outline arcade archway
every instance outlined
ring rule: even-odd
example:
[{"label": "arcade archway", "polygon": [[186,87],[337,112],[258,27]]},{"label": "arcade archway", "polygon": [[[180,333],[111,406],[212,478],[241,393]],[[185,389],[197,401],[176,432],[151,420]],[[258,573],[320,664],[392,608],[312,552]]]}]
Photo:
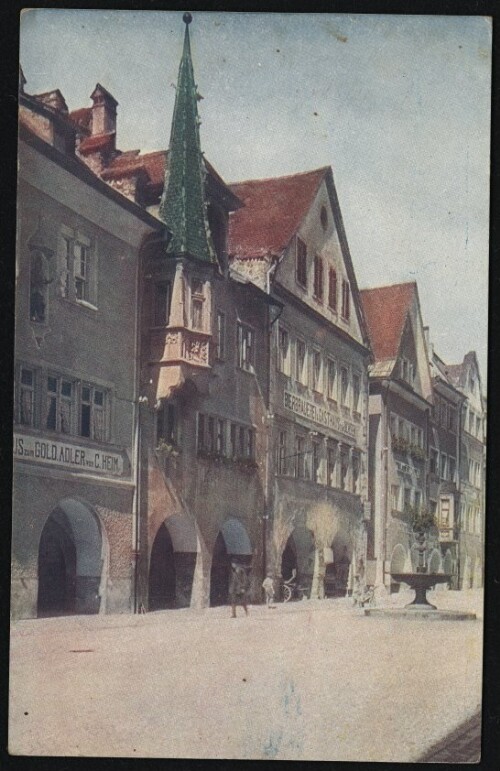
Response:
[{"label": "arcade archway", "polygon": [[38,617],[75,614],[94,614],[100,611],[103,592],[103,568],[105,552],[105,546],[101,524],[97,516],[88,504],[72,499],[66,499],[60,503],[47,519],[40,538],[38,558],[38,586],[37,613]]},{"label": "arcade archway", "polygon": [[158,528],[153,543],[150,556],[148,589],[149,597],[148,607],[150,611],[185,607],[189,607],[191,599],[193,580],[198,551],[198,539],[194,522],[186,516],[180,515],[173,515],[165,520]]},{"label": "arcade archway", "polygon": [[293,530],[286,543],[282,553],[281,564],[281,571],[282,577],[286,581],[293,577],[293,571],[297,571],[295,579],[296,586],[301,588],[301,594],[310,596],[314,566],[315,549],[313,536],[310,530],[304,527],[298,527]]},{"label": "arcade archway", "polygon": [[244,527],[240,521],[234,518],[229,518],[223,524],[215,542],[212,558],[212,562],[210,582],[210,606],[224,605],[228,603],[228,597],[231,561],[235,561],[240,564],[251,565],[252,557],[252,549],[250,540]]}]

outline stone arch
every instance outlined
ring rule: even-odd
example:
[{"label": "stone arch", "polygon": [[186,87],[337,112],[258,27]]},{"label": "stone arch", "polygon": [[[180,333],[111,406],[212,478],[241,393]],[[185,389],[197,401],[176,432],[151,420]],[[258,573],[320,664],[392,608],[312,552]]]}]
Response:
[{"label": "stone arch", "polygon": [[214,606],[227,604],[228,598],[230,571],[230,565],[233,560],[245,565],[251,565],[253,552],[250,539],[244,525],[237,519],[233,517],[228,517],[221,526],[214,544],[210,578],[210,605]]},{"label": "stone arch", "polygon": [[392,551],[390,563],[390,573],[401,573],[405,572],[405,570],[407,559],[407,550],[402,544],[398,543],[393,549]]},{"label": "stone arch", "polygon": [[104,527],[96,511],[85,501],[74,498],[67,498],[60,502],[47,518],[40,537],[38,552],[38,582],[37,615],[42,616],[77,614],[93,614],[105,611],[109,549]]},{"label": "stone arch", "polygon": [[200,549],[199,540],[194,520],[178,513],[165,519],[159,526],[152,542],[149,560],[148,593],[149,600],[148,604],[149,610],[158,610],[179,607],[186,607],[190,606],[194,574],[198,553]]},{"label": "stone arch", "polygon": [[341,527],[331,543],[331,549],[333,557],[333,562],[327,565],[325,576],[325,589],[328,596],[337,597],[344,597],[348,593],[349,585],[349,580],[352,570],[352,564],[354,557],[354,547],[352,535]]},{"label": "stone arch", "polygon": [[441,571],[441,555],[438,549],[433,549],[428,557],[427,570],[428,573],[435,574]]},{"label": "stone arch", "polygon": [[303,526],[297,526],[292,531],[287,540],[281,556],[281,573],[284,580],[289,580],[292,576],[292,571],[296,570],[296,584],[301,587],[306,594],[310,594],[314,569],[315,545],[312,532],[307,528]]}]

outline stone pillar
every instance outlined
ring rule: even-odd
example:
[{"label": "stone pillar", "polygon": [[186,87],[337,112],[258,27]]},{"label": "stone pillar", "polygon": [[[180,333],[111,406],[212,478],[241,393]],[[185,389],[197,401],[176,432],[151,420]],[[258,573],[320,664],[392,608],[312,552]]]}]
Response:
[{"label": "stone pillar", "polygon": [[194,570],[190,608],[199,609],[209,607],[210,603],[210,580],[212,561],[211,555],[204,544],[200,542],[200,550],[197,554],[196,564]]}]

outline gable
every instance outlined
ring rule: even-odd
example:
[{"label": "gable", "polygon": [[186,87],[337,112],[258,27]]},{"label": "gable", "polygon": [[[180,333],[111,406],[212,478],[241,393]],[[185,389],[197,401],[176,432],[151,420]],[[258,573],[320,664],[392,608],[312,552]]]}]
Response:
[{"label": "gable", "polygon": [[[332,204],[332,192],[328,179],[331,175],[330,170],[328,175],[324,175],[318,189],[287,247],[274,275],[274,283],[278,284],[361,344],[367,344],[367,337],[364,328],[357,284],[341,223],[340,216]],[[303,282],[297,272],[298,262],[298,253],[301,250],[305,251],[305,281]],[[321,280],[319,287],[315,280],[315,270],[320,262]],[[343,301],[343,291],[349,296],[347,303]],[[330,288],[330,275],[332,271],[332,284]],[[331,291],[336,282],[335,292]],[[321,292],[315,291],[321,287]]]},{"label": "gable", "polygon": [[413,389],[422,397],[432,402],[432,382],[427,347],[420,309],[417,287],[415,283],[414,297],[408,312],[407,318],[404,326],[398,353],[398,362],[405,358],[414,364],[414,372]]}]

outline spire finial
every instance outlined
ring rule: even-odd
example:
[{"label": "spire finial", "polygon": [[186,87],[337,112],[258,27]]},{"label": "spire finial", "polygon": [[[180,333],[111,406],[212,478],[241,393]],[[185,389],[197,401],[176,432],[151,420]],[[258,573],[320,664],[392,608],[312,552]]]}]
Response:
[{"label": "spire finial", "polygon": [[189,25],[192,21],[192,16],[189,12],[185,12],[183,16],[183,20],[186,25]]}]

